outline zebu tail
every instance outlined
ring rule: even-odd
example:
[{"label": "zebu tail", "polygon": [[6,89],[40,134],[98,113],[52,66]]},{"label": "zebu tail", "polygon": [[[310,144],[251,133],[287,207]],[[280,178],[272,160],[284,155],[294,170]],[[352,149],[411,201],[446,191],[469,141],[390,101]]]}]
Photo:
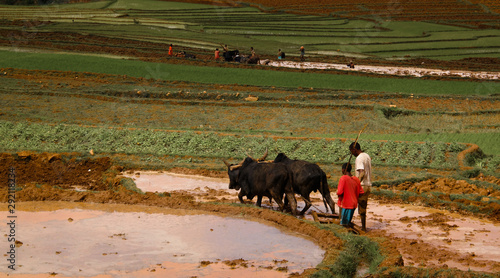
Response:
[{"label": "zebu tail", "polygon": [[321,183],[320,192],[323,198],[324,205],[326,210],[327,213],[328,211],[328,205],[330,208],[332,213],[335,213],[335,205],[331,196],[327,180],[326,174],[323,173],[321,179]]}]

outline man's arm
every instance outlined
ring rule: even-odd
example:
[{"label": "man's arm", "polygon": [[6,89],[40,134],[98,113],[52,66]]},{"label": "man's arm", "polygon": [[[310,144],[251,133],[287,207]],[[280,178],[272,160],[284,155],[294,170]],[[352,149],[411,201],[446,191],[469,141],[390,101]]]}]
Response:
[{"label": "man's arm", "polygon": [[363,180],[365,177],[365,170],[363,169],[359,169],[358,171],[357,169],[358,175],[358,179],[359,177],[360,182],[363,182]]}]

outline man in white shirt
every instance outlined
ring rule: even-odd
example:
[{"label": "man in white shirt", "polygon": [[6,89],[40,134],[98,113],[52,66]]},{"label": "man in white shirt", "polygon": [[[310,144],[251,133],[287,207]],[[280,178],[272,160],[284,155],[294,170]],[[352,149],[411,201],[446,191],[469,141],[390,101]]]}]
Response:
[{"label": "man in white shirt", "polygon": [[359,197],[358,206],[358,211],[360,215],[362,227],[362,231],[366,231],[366,215],[368,199],[372,183],[371,180],[371,159],[369,155],[361,150],[359,143],[355,142],[357,143],[352,143],[349,147],[350,153],[356,157],[355,164],[355,176],[358,177],[361,182],[361,185],[365,193]]}]

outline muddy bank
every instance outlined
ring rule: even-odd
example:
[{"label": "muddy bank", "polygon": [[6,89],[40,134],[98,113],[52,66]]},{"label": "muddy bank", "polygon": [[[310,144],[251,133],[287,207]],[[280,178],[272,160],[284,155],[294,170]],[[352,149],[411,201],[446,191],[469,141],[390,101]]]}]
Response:
[{"label": "muddy bank", "polygon": [[[90,190],[103,190],[107,189],[107,181],[103,179],[104,173],[111,168],[111,161],[109,157],[91,158],[82,157],[80,153],[63,153],[59,154],[51,153],[39,153],[23,151],[15,154],[0,154],[0,176],[7,177],[9,170],[12,166],[15,170],[16,179],[19,185],[31,183],[46,183],[66,189],[73,188],[84,188]],[[0,187],[7,187],[7,179],[0,179]]]}]

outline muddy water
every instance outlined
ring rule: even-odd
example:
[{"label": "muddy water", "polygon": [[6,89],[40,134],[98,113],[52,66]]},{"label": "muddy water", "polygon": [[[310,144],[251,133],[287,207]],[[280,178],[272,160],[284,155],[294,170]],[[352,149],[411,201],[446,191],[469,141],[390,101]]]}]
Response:
[{"label": "muddy water", "polygon": [[[500,225],[487,221],[434,209],[409,205],[392,204],[388,205],[380,204],[375,201],[370,201],[367,221],[368,231],[382,230],[392,237],[412,240],[410,244],[414,242],[423,242],[440,250],[444,250],[464,256],[473,255],[475,260],[500,263]],[[162,191],[185,190],[195,194],[200,191],[205,192],[211,189],[224,190],[230,196],[229,200],[237,202],[236,191],[227,189],[228,185],[228,179],[216,179],[178,175],[172,175],[164,173],[151,173],[145,172],[138,174],[129,174],[135,181],[138,187],[145,191]],[[452,256],[448,260],[437,262],[430,255],[425,264],[445,265],[463,270],[469,270],[486,271],[490,270],[488,263],[484,265],[461,262],[456,257]],[[404,246],[400,250],[406,265],[419,265],[421,259],[409,253],[411,248]],[[311,194],[318,201],[314,203],[313,210],[324,212],[324,207],[319,194]],[[442,215],[445,220],[437,222],[431,215]],[[354,224],[360,224],[359,216],[356,214],[353,220]],[[303,203],[298,197],[298,208],[302,209]],[[305,215],[306,218],[312,220],[312,215]],[[336,200],[336,196],[332,193],[332,197]]]},{"label": "muddy water", "polygon": [[127,174],[125,176],[132,178],[136,184],[138,188],[145,192],[159,192],[181,190],[187,190],[191,191],[197,189],[203,191],[207,191],[207,189],[228,189],[229,180],[224,179],[210,178],[199,176],[186,175],[169,173],[153,172],[135,172],[137,173]]},{"label": "muddy water", "polygon": [[[127,206],[125,211],[116,206],[104,205],[97,205],[91,208],[73,208],[42,211],[47,208],[36,207],[34,211],[16,211],[18,226],[16,237],[22,244],[17,249],[17,269],[9,274],[30,277],[41,274],[57,273],[59,277],[108,277],[101,275],[139,277],[218,277],[225,276],[252,277],[259,275],[266,277],[282,277],[293,272],[300,272],[304,269],[316,266],[323,259],[324,251],[310,241],[296,235],[289,234],[274,227],[247,220],[203,214],[195,214],[191,211],[165,209],[161,212],[147,212],[148,208],[136,205],[136,212],[130,210],[132,206]],[[50,207],[65,207],[64,202],[58,202]],[[7,219],[8,212],[4,211],[0,214],[2,219]],[[7,271],[7,266],[4,259],[1,266]],[[7,251],[7,240],[3,246]],[[21,203],[18,207],[26,206]]]},{"label": "muddy water", "polygon": [[390,74],[394,75],[423,77],[424,76],[449,76],[496,80],[500,79],[497,72],[482,72],[459,70],[447,70],[423,68],[407,67],[383,66],[355,65],[355,69],[348,68],[345,64],[324,63],[314,62],[277,61],[269,61],[268,66],[307,69],[333,69],[350,71],[354,70],[363,72],[383,74]]},{"label": "muddy water", "polygon": [[[370,229],[379,229],[387,231],[390,235],[400,238],[411,239],[413,243],[418,242],[424,242],[442,249],[453,251],[463,256],[468,255],[473,255],[474,259],[480,261],[487,261],[500,262],[500,225],[493,223],[489,221],[461,215],[440,210],[408,205],[390,205],[378,204],[373,201],[369,207],[368,225]],[[462,263],[457,262],[457,258],[451,257],[448,261],[437,262],[430,257],[429,262],[439,265],[443,264],[463,270],[490,271],[489,265],[479,266],[470,265],[466,262]],[[412,265],[418,265],[419,262],[413,259],[401,250],[402,254],[405,259],[405,264]],[[354,222],[359,221],[355,217]],[[444,221],[439,219],[444,217]],[[437,219],[434,215],[438,215]]]}]

